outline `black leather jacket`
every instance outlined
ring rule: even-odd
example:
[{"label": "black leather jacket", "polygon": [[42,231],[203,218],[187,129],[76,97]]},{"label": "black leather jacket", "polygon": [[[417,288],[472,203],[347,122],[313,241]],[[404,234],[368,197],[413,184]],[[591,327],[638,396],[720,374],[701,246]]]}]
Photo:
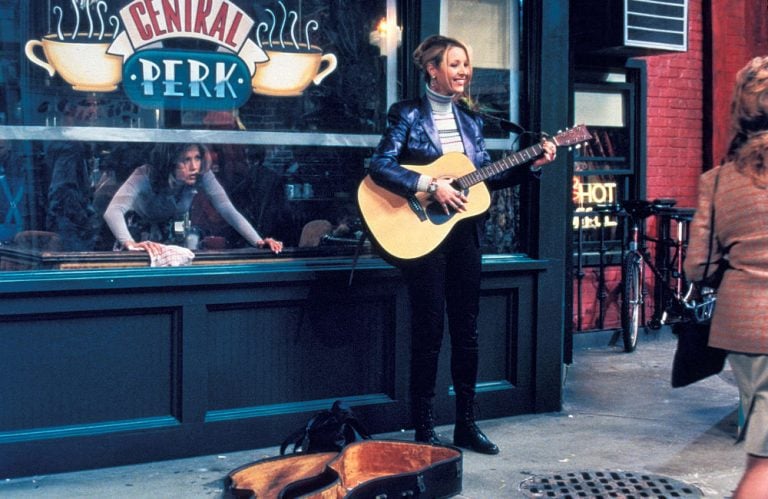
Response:
[{"label": "black leather jacket", "polygon": [[[395,103],[389,110],[387,128],[371,159],[369,170],[372,179],[381,186],[401,195],[406,195],[416,192],[419,174],[400,166],[400,164],[425,165],[435,161],[443,154],[437,129],[433,119],[430,104],[426,97]],[[481,118],[458,106],[453,106],[454,112],[466,155],[478,169],[491,161],[485,145],[482,129],[483,123]],[[527,164],[523,164],[490,178],[486,182],[490,189],[496,189],[512,186],[540,176],[539,171],[532,171]]]}]

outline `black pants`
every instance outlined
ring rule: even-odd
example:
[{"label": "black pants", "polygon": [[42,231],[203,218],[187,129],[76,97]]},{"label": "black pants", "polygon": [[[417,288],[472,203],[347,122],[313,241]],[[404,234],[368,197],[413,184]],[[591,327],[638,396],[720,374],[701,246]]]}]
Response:
[{"label": "black pants", "polygon": [[474,400],[478,366],[478,346],[477,323],[481,270],[481,257],[474,220],[466,220],[456,225],[443,243],[433,252],[414,261],[410,261],[400,266],[407,284],[411,303],[412,341],[410,389],[413,400],[434,398],[439,354],[443,336],[445,318],[447,313],[451,347],[451,373],[458,401],[469,402]]}]

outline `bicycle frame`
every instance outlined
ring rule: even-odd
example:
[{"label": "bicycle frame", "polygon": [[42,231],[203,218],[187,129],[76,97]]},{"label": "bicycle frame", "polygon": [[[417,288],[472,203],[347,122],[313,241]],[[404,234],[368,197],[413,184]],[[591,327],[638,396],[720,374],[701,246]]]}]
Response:
[{"label": "bicycle frame", "polygon": [[[643,241],[649,241],[656,244],[656,263],[651,257],[651,253],[644,243],[642,250],[643,259],[654,275],[654,293],[653,314],[647,325],[653,329],[657,329],[666,324],[670,324],[670,317],[677,319],[683,315],[683,305],[685,297],[691,290],[692,284],[685,279],[683,265],[687,235],[687,222],[691,220],[688,216],[665,213],[660,210],[653,214],[659,216],[659,238],[653,238],[644,234]],[[675,237],[669,237],[669,225],[671,220],[676,220]]]},{"label": "bicycle frame", "polygon": [[[685,215],[669,210],[674,203],[650,202],[642,200],[629,200],[621,204],[621,215],[625,216],[630,225],[628,234],[622,255],[622,277],[621,330],[625,351],[630,352],[635,349],[640,325],[655,329],[683,317],[685,312],[685,296],[689,286],[684,278],[683,263],[687,234],[687,222],[691,219]],[[646,283],[646,267],[650,268],[654,278],[654,299],[651,320],[645,321],[645,304],[648,293]],[[659,216],[658,237],[654,238],[645,234],[645,219],[653,215]],[[656,263],[653,259],[648,247],[648,242],[656,244]],[[677,224],[675,238],[670,237],[671,220],[675,220]]]},{"label": "bicycle frame", "polygon": [[622,272],[621,331],[625,352],[632,352],[636,347],[640,326],[644,322],[645,312],[645,299],[647,292],[645,288],[645,267],[644,262],[650,262],[645,241],[641,234],[641,222],[647,215],[641,215],[631,210],[627,210],[628,219],[631,223],[626,251],[623,252],[621,272]]}]

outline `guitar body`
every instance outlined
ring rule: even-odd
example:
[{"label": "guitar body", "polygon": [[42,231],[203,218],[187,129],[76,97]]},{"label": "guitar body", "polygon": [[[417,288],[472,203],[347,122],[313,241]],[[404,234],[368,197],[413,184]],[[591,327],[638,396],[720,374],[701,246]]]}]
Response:
[{"label": "guitar body", "polygon": [[[483,182],[478,183],[465,190],[468,200],[465,205],[466,211],[459,212],[451,210],[447,216],[439,204],[434,202],[429,194],[421,192],[414,194],[412,198],[403,197],[377,185],[370,176],[366,176],[360,185],[358,191],[358,202],[361,214],[370,232],[382,249],[392,256],[401,259],[413,259],[426,255],[437,247],[459,221],[480,215],[486,212],[490,206],[491,199],[489,191]],[[437,178],[458,178],[476,171],[474,164],[462,153],[448,153],[428,165],[417,166],[411,165],[401,165],[409,170]]]},{"label": "guitar body", "polygon": [[[459,221],[483,214],[490,206],[491,196],[483,181],[506,170],[533,160],[544,152],[542,144],[535,144],[525,149],[515,152],[497,161],[477,169],[465,155],[460,153],[448,153],[427,166],[402,166],[415,172],[437,178],[448,178],[455,180],[454,185],[461,187],[468,198],[464,212],[451,211],[446,215],[442,207],[433,201],[431,196],[425,193],[417,193],[405,198],[377,185],[368,175],[361,183],[358,190],[358,202],[361,214],[372,236],[387,253],[398,259],[413,259],[426,255],[437,247]],[[569,146],[592,139],[591,134],[585,125],[578,125],[545,140],[557,146]]]}]

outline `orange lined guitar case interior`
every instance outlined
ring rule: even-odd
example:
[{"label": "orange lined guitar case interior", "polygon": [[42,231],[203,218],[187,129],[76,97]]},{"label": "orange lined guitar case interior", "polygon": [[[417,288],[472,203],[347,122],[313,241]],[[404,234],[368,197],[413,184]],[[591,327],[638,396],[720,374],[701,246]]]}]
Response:
[{"label": "orange lined guitar case interior", "polygon": [[460,493],[462,485],[462,452],[458,448],[392,440],[366,440],[349,444],[340,453],[332,452],[309,454],[297,454],[264,459],[237,468],[228,474],[228,492],[235,497],[254,497],[260,499],[309,498],[313,499],[418,497],[423,498],[447,498]]}]

